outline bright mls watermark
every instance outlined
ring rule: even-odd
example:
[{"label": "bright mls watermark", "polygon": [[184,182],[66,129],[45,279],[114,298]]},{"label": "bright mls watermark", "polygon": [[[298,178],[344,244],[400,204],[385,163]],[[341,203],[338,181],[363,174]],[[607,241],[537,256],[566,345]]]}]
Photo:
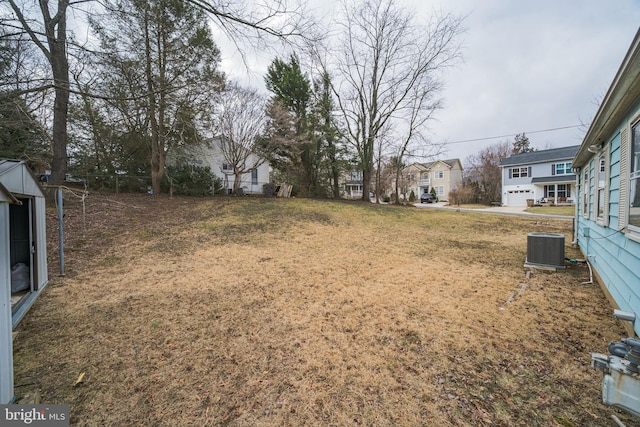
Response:
[{"label": "bright mls watermark", "polygon": [[57,405],[35,404],[25,405],[9,404],[7,405],[0,405],[0,427],[28,426],[45,427],[69,427],[69,405],[61,404]]}]

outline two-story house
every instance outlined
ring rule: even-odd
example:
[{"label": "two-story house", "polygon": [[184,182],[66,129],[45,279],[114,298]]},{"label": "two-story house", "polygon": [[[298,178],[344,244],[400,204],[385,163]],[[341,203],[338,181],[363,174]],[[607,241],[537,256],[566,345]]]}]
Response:
[{"label": "two-story house", "polygon": [[500,164],[502,180],[502,206],[525,206],[529,203],[548,202],[552,204],[567,203],[574,203],[576,194],[575,185],[576,177],[571,168],[571,163],[579,147],[579,145],[566,147],[515,154],[502,160]]},{"label": "two-story house", "polygon": [[362,198],[363,192],[363,186],[362,171],[352,170],[352,171],[344,173],[341,182],[341,193],[342,197],[349,199],[358,199]]},{"label": "two-story house", "polygon": [[434,189],[438,199],[443,200],[447,198],[450,191],[460,186],[463,180],[463,170],[462,165],[459,159],[449,159],[447,160],[439,160],[429,163],[414,163],[404,168],[401,175],[403,182],[400,187],[401,191],[407,199],[413,190],[415,198],[419,198],[420,194],[426,193]]}]

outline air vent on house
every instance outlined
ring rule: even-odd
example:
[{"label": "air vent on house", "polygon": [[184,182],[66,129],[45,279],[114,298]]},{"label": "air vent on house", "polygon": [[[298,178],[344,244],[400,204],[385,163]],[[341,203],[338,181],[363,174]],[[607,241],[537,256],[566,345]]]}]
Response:
[{"label": "air vent on house", "polygon": [[562,234],[533,232],[528,234],[527,241],[527,258],[524,265],[529,266],[548,267],[550,268],[561,269],[565,268],[565,258],[564,254],[565,244],[565,236]]}]

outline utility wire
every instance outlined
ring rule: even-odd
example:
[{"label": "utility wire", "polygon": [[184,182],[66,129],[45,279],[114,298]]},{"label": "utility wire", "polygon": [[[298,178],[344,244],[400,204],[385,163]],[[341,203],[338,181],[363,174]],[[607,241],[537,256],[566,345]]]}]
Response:
[{"label": "utility wire", "polygon": [[[510,137],[518,135],[520,133],[513,133],[515,134],[510,134],[488,137],[471,139],[455,141],[445,141],[442,145],[448,145],[461,143],[481,141]],[[547,132],[581,127],[590,125],[588,124],[582,124],[578,125],[574,125],[547,129],[524,132],[522,133],[526,134],[531,134]]]}]

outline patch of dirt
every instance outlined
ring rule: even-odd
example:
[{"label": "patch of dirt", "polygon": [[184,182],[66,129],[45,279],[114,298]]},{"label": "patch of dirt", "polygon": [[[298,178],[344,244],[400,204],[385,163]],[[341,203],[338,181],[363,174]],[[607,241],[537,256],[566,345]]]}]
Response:
[{"label": "patch of dirt", "polygon": [[[570,243],[571,221],[565,221],[312,200],[249,198],[169,198],[164,196],[91,194],[83,201],[69,195],[65,201],[65,277],[58,275],[57,223],[54,209],[48,212],[50,284],[21,324],[14,344],[16,395],[39,392],[43,403],[70,403],[72,425],[220,426],[287,425],[580,426],[613,426],[612,413],[631,426],[636,420],[601,403],[601,373],[590,368],[590,352],[606,352],[607,344],[626,335],[598,285],[581,283],[588,279],[588,270],[576,265],[555,273],[537,271],[525,278],[526,235],[530,232],[564,233]],[[567,246],[567,257],[580,258],[580,254]],[[80,373],[85,373],[83,385],[73,386]]]}]

